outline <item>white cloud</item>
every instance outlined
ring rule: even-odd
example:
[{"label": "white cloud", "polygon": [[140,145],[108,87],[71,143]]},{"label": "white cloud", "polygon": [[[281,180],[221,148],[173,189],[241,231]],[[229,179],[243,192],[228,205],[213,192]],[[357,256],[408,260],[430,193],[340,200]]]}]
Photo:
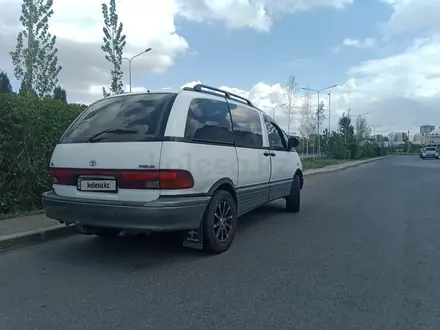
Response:
[{"label": "white cloud", "polygon": [[360,48],[370,48],[374,47],[376,43],[375,39],[371,38],[366,38],[362,40],[346,38],[347,39],[344,39],[342,44],[347,47]]},{"label": "white cloud", "polygon": [[210,22],[219,21],[224,22],[229,28],[241,28],[245,27],[267,32],[273,24],[272,19],[273,15],[280,13],[290,13],[309,10],[318,7],[325,7],[329,8],[342,9],[352,4],[355,0],[176,0],[179,15],[188,19],[198,21],[206,21]]},{"label": "white cloud", "polygon": [[393,12],[386,26],[386,33],[401,33],[409,31],[416,31],[431,30],[431,32],[440,32],[440,21],[438,18],[440,11],[440,1],[436,0],[381,0],[385,3],[392,7]]}]

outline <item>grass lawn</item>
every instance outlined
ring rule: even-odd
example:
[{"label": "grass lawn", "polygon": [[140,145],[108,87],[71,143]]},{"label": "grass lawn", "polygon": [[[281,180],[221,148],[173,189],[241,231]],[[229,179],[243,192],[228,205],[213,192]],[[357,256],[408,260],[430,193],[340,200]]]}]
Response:
[{"label": "grass lawn", "polygon": [[341,159],[321,158],[308,158],[310,159],[306,159],[302,160],[303,168],[304,170],[315,169],[324,167],[332,165],[336,165],[344,163],[351,162],[352,160],[345,159]]}]

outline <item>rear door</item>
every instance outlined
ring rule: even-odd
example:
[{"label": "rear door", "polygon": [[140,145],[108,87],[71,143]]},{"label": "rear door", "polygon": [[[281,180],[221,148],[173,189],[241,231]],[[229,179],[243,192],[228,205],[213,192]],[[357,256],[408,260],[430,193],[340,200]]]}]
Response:
[{"label": "rear door", "polygon": [[147,202],[158,198],[160,194],[158,187],[158,174],[162,144],[160,137],[164,133],[168,113],[176,94],[168,93],[147,93],[143,94],[130,94],[107,98],[99,101],[88,108],[67,130],[54,150],[50,164],[53,187],[57,194],[63,196],[121,201],[143,201]]},{"label": "rear door", "polygon": [[239,214],[257,207],[269,201],[269,181],[271,169],[271,165],[269,151],[263,144],[263,129],[261,112],[242,104],[228,99],[233,125],[233,129],[238,160],[238,179],[237,188],[239,196]]}]

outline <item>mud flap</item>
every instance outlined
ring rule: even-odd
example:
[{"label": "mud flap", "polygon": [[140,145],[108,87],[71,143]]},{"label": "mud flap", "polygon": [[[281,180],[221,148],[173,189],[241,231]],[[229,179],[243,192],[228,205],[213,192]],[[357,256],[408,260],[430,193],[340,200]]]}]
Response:
[{"label": "mud flap", "polygon": [[185,247],[197,249],[203,249],[203,221],[202,221],[199,228],[189,230],[185,232],[184,231],[184,236],[182,245]]}]

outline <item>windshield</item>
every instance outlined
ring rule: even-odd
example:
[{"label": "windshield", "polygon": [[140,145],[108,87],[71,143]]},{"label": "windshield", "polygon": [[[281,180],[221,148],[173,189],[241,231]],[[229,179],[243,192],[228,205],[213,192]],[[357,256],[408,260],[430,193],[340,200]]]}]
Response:
[{"label": "windshield", "polygon": [[[82,113],[81,115],[65,133],[60,143],[82,143],[89,142],[91,138],[99,135],[99,142],[131,142],[142,141],[157,134],[159,123],[162,118],[163,111],[167,103],[175,94],[169,93],[149,93],[147,94],[123,95],[116,97],[103,99],[95,103]],[[130,131],[131,134],[122,134]]]},{"label": "windshield", "polygon": [[434,147],[429,147],[424,150],[428,151],[434,151],[437,149]]}]

